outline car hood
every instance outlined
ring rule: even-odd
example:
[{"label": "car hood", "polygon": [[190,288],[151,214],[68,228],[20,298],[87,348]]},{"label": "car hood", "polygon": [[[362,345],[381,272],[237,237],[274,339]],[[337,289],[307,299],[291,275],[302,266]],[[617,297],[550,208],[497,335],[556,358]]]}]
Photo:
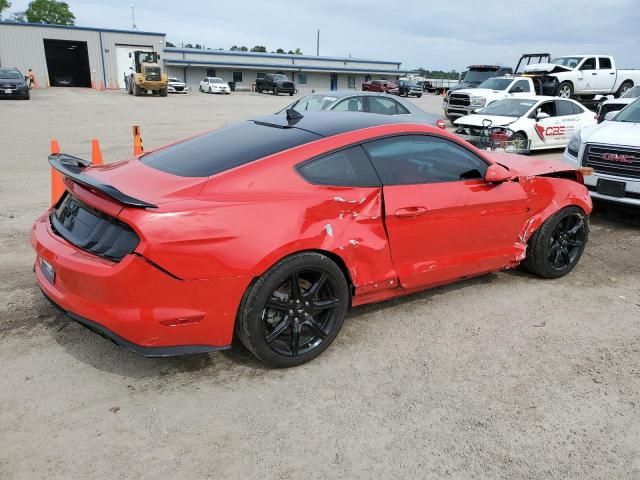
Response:
[{"label": "car hood", "polygon": [[170,85],[181,86],[186,85],[186,83],[181,81],[169,81],[168,84]]},{"label": "car hood", "polygon": [[459,90],[466,89],[474,89],[482,82],[463,82],[449,87],[449,91],[454,91],[458,92]]},{"label": "car hood", "polygon": [[540,63],[538,64],[533,64],[525,66],[524,71],[526,73],[542,72],[543,73],[555,73],[568,72],[572,70],[571,68],[560,65],[549,63]]},{"label": "car hood", "polygon": [[138,159],[131,160],[87,168],[82,173],[94,178],[103,184],[111,186],[130,196],[155,205],[194,197],[199,194],[207,181],[209,177],[185,177],[169,174],[145,165]]},{"label": "car hood", "polygon": [[640,147],[640,123],[633,123],[610,121],[605,121],[598,125],[586,128],[581,131],[581,138],[583,143],[590,143],[611,144],[635,147]]},{"label": "car hood", "polygon": [[454,121],[454,124],[457,125],[472,126],[481,127],[486,126],[482,123],[486,120],[491,120],[491,126],[503,126],[508,125],[518,120],[518,118],[502,116],[497,116],[476,114],[472,114],[460,118]]},{"label": "car hood", "polygon": [[508,168],[511,173],[515,176],[531,176],[542,175],[560,171],[573,170],[566,164],[558,160],[552,160],[534,157],[498,152],[486,152],[490,159]]}]

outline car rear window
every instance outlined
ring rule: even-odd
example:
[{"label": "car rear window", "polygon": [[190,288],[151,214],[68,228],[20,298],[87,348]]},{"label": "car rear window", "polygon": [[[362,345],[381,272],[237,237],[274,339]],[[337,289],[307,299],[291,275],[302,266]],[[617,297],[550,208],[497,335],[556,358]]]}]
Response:
[{"label": "car rear window", "polygon": [[322,138],[316,134],[296,128],[283,128],[250,121],[220,129],[170,146],[140,157],[143,163],[160,171],[184,177],[207,177],[251,162],[270,155]]}]

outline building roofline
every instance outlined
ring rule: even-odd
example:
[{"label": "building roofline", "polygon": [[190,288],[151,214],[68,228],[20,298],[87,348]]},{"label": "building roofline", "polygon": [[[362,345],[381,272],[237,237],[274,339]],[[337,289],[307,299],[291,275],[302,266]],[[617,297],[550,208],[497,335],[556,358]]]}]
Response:
[{"label": "building roofline", "polygon": [[405,72],[401,70],[394,70],[370,68],[356,68],[344,67],[322,66],[311,66],[295,64],[254,64],[227,62],[210,61],[212,62],[177,59],[167,59],[166,56],[163,60],[165,65],[186,66],[200,66],[204,67],[209,66],[214,67],[216,66],[227,67],[250,68],[248,69],[263,68],[266,70],[284,70],[302,72],[309,71],[329,72],[360,73],[380,73],[400,75]]},{"label": "building roofline", "polygon": [[331,60],[336,61],[360,63],[390,64],[399,65],[403,62],[394,61],[372,60],[359,58],[343,57],[335,57],[306,55],[282,54],[255,52],[247,52],[224,50],[194,49],[188,49],[177,47],[165,47],[164,52],[201,54],[206,55],[218,55],[241,56],[251,57],[274,58],[299,59]]},{"label": "building roofline", "polygon": [[0,26],[5,25],[38,27],[62,29],[79,30],[101,32],[122,33],[144,35],[159,36],[166,37],[165,33],[130,30],[111,29],[105,28],[74,26],[34,23],[22,22],[4,21],[0,21]]}]

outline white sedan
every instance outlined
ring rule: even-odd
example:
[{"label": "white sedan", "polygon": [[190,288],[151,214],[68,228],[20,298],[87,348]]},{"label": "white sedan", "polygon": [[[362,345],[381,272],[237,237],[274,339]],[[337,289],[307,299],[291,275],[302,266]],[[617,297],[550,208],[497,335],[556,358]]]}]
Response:
[{"label": "white sedan", "polygon": [[582,129],[596,124],[595,113],[586,109],[580,104],[574,100],[543,96],[526,97],[505,99],[494,102],[473,114],[462,117],[453,122],[458,128],[455,133],[477,136],[487,129],[491,133],[501,133],[507,136],[510,140],[524,144],[529,143],[529,150],[561,148],[567,145],[575,133]]},{"label": "white sedan", "polygon": [[220,78],[216,77],[205,77],[200,83],[199,88],[201,92],[212,93],[229,94],[231,93],[230,86]]},{"label": "white sedan", "polygon": [[185,94],[188,92],[187,84],[175,77],[168,77],[168,93],[181,93]]}]

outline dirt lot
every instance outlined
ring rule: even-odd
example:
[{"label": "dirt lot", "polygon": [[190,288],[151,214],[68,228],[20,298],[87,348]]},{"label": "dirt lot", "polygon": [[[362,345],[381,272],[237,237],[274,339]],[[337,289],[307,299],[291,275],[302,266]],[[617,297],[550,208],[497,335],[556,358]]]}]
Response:
[{"label": "dirt lot", "polygon": [[[59,315],[41,296],[31,270],[34,257],[27,234],[35,217],[47,207],[49,191],[48,141],[55,136],[64,152],[89,157],[91,137],[100,138],[106,162],[126,157],[131,149],[130,125],[141,124],[145,148],[151,148],[239,119],[276,110],[289,102],[289,97],[251,94],[216,97],[196,93],[185,97],[133,98],[121,93],[66,89],[35,90],[32,102],[0,101],[2,172],[0,179],[0,414],[0,479],[210,478],[335,478],[640,479],[640,214],[599,204],[593,217],[591,243],[574,273],[557,281],[543,281],[516,269],[353,311],[334,345],[315,362],[290,370],[270,370],[253,360],[243,349],[191,358],[158,360],[136,357]],[[438,97],[427,96],[415,101],[428,110],[440,113]]]}]

